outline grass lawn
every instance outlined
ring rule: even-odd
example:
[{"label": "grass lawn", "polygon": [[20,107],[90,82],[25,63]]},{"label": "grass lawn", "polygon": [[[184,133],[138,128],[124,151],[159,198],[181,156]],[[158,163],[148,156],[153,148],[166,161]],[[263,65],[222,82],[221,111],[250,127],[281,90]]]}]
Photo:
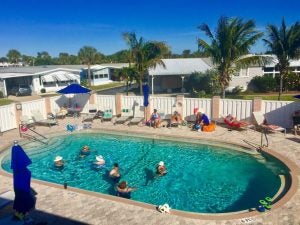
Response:
[{"label": "grass lawn", "polygon": [[0,106],[5,105],[7,105],[13,102],[13,101],[5,98],[1,98],[0,101]]},{"label": "grass lawn", "polygon": [[114,83],[110,83],[102,85],[94,86],[88,88],[92,90],[95,91],[100,91],[112,88],[125,86],[125,84],[121,82],[112,82]]},{"label": "grass lawn", "polygon": [[[233,95],[229,95],[231,94],[226,95],[226,98],[239,99],[252,100],[256,97],[262,98],[264,100],[273,100],[277,101],[278,99],[278,93],[258,93],[254,94],[247,94]],[[287,93],[289,94],[283,94],[281,97],[281,101],[297,101],[299,100],[293,97],[293,96],[297,94],[293,93],[290,93],[292,94]]]}]

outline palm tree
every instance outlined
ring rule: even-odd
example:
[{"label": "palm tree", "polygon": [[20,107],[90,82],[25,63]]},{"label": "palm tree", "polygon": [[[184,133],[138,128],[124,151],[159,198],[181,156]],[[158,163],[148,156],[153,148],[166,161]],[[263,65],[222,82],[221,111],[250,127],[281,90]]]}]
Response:
[{"label": "palm tree", "polygon": [[100,56],[99,55],[96,49],[92,47],[88,46],[84,46],[79,50],[78,55],[79,59],[84,63],[88,65],[88,85],[91,86],[91,78],[90,65],[96,62]]},{"label": "palm tree", "polygon": [[282,19],[281,27],[278,28],[274,25],[268,25],[267,28],[268,35],[268,39],[262,39],[265,43],[271,51],[271,52],[277,56],[278,62],[277,67],[278,65],[279,72],[280,86],[279,91],[278,100],[280,100],[282,94],[283,84],[283,79],[287,77],[289,73],[289,65],[291,59],[299,59],[300,55],[300,23],[297,22],[288,28],[285,23],[284,19]]},{"label": "palm tree", "polygon": [[133,81],[138,79],[138,74],[136,70],[134,69],[136,68],[130,67],[126,67],[122,68],[122,69],[118,71],[117,75],[119,76],[120,80],[125,80],[126,82],[126,95],[128,95],[128,89],[129,83],[132,83]]},{"label": "palm tree", "polygon": [[138,79],[140,88],[140,92],[142,96],[142,83],[145,78],[148,74],[148,68],[155,68],[157,64],[165,66],[162,60],[163,56],[169,52],[169,48],[164,42],[150,41],[145,41],[141,36],[138,40],[134,32],[123,32],[123,37],[129,47],[130,55],[130,62],[134,63],[134,67],[139,75]]},{"label": "palm tree", "polygon": [[244,21],[239,18],[235,18],[221,17],[218,21],[218,27],[214,35],[207,24],[201,24],[198,28],[205,33],[208,38],[210,39],[211,43],[209,44],[202,39],[198,39],[199,50],[203,50],[205,54],[207,54],[212,58],[213,62],[217,67],[218,75],[218,79],[221,86],[222,92],[222,98],[225,98],[225,90],[229,85],[230,80],[232,75],[236,69],[242,66],[245,66],[251,63],[258,63],[262,58],[258,56],[252,55],[244,56],[249,53],[250,48],[263,34],[255,30],[255,24],[253,20]]},{"label": "palm tree", "polygon": [[10,49],[12,50],[9,50],[6,56],[8,57],[10,63],[18,63],[19,59],[21,58],[21,54],[18,50],[14,49]]}]

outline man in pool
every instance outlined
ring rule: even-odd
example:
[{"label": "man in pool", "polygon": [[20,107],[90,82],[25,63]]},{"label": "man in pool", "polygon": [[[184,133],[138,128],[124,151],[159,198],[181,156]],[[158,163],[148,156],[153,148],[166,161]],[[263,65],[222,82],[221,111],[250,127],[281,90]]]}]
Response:
[{"label": "man in pool", "polygon": [[131,197],[131,192],[135,190],[137,190],[137,188],[133,188],[129,187],[128,186],[126,181],[124,181],[120,182],[117,186],[117,196],[124,198],[126,198],[130,199]]},{"label": "man in pool", "polygon": [[121,177],[121,176],[119,172],[119,167],[118,163],[114,163],[114,165],[113,169],[109,172],[109,176],[114,182],[118,183]]}]

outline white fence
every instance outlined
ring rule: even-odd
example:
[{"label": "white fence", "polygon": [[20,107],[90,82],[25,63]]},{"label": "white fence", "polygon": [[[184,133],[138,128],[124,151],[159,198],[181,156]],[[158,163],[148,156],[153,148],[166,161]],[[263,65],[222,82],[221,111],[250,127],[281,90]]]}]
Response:
[{"label": "white fence", "polygon": [[220,99],[219,112],[220,117],[223,116],[230,114],[238,119],[238,120],[243,119],[250,119],[252,116],[252,100],[244,100],[226,99]]},{"label": "white fence", "polygon": [[[293,112],[300,109],[300,102],[284,101],[262,101],[262,111],[265,115],[269,123],[275,124],[287,128],[292,128],[292,116]],[[252,118],[253,104],[251,100],[220,99],[219,106],[219,115],[223,116],[231,114],[239,120],[242,119],[248,119]],[[186,117],[194,114],[194,109],[197,108],[202,111],[204,111],[211,119],[212,109],[212,99],[192,98],[184,98],[183,107],[183,116]],[[61,106],[69,106],[70,102],[76,102],[77,105],[83,108],[83,112],[88,111],[89,103],[89,95],[80,95],[70,99],[64,96],[56,96],[50,98],[50,111],[53,112]],[[149,102],[151,110],[155,109],[168,115],[172,114],[179,106],[176,101],[176,97],[170,97],[150,96]],[[0,107],[0,127],[1,131],[5,131],[17,128],[19,121],[16,120],[15,102],[12,104]],[[22,115],[26,115],[30,117],[32,110],[39,110],[46,119],[46,103],[45,98],[28,102],[22,102]],[[101,110],[112,109],[114,115],[116,115],[116,95],[96,95],[96,104],[98,109]],[[121,108],[131,108],[136,103],[143,105],[143,96],[122,96]]]},{"label": "white fence", "polygon": [[300,110],[300,102],[284,101],[262,101],[262,112],[264,113],[268,123],[279,125],[283,127],[289,128],[292,127],[292,115],[296,110]]},{"label": "white fence", "polygon": [[116,113],[116,109],[115,96],[113,95],[97,95],[96,98],[96,103],[99,110],[103,110],[102,111],[111,109],[114,116]]},{"label": "white fence", "polygon": [[15,103],[11,103],[13,104],[2,106],[0,106],[0,131],[5,131],[17,128],[16,118]]},{"label": "white fence", "polygon": [[47,116],[45,104],[45,99],[38,99],[40,100],[35,100],[26,102],[22,102],[22,115],[28,115],[26,116],[31,117],[32,115],[31,111],[34,110],[39,110],[45,119]]},{"label": "white fence", "polygon": [[194,110],[197,109],[198,109],[198,111],[204,112],[210,119],[211,117],[211,107],[212,109],[211,103],[211,99],[193,98],[185,98],[184,101],[184,106],[183,117],[189,116],[194,114]]}]

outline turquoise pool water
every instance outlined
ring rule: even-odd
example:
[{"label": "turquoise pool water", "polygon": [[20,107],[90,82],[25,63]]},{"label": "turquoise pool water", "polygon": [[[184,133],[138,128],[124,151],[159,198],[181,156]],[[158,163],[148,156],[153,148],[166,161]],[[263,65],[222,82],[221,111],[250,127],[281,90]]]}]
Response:
[{"label": "turquoise pool water", "polygon": [[[114,187],[107,176],[107,170],[111,169],[114,162],[119,162],[122,180],[126,180],[130,186],[134,186],[139,189],[131,194],[133,200],[159,205],[167,203],[174,209],[194,212],[209,213],[232,212],[256,207],[259,200],[267,196],[274,196],[280,187],[280,180],[277,174],[287,174],[286,168],[275,159],[261,157],[255,157],[246,153],[226,148],[203,144],[189,144],[181,142],[168,141],[99,133],[91,134],[75,134],[53,137],[47,146],[34,144],[24,145],[23,147],[34,163],[29,166],[33,178],[60,184],[66,183],[70,186],[92,191],[115,195]],[[168,171],[167,176],[153,178],[155,167],[159,161],[164,161]],[[106,167],[98,171],[92,169],[91,164],[100,153],[106,160]],[[64,169],[60,171],[53,168],[53,161],[56,155],[62,156],[66,162]],[[82,159],[78,157],[80,149],[83,145],[88,145],[92,151],[90,155]],[[10,172],[10,155],[6,155],[2,162],[3,169]]]}]

